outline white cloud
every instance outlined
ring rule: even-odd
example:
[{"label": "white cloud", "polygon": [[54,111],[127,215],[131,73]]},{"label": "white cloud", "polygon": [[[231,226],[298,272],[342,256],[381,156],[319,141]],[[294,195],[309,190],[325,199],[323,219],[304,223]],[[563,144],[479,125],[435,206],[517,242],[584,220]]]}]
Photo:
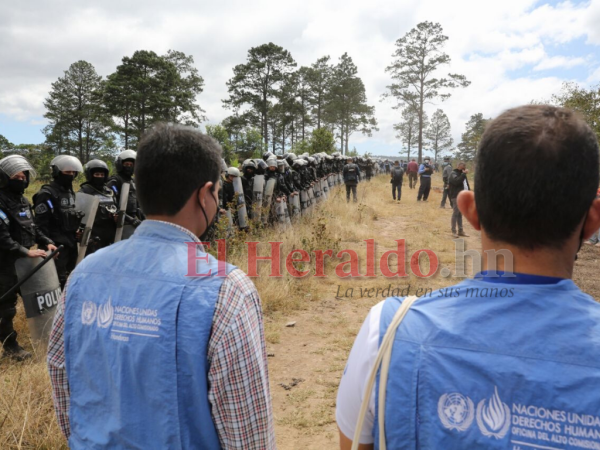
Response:
[{"label": "white cloud", "polygon": [[557,56],[553,57],[548,57],[544,59],[533,68],[534,71],[540,71],[561,68],[565,69],[586,64],[586,60],[581,57],[574,57],[574,58],[563,56]]},{"label": "white cloud", "polygon": [[[536,0],[505,0],[498,2],[432,0],[395,2],[388,0],[350,0],[234,1],[216,2],[185,0],[168,5],[159,0],[103,1],[90,8],[74,0],[59,2],[5,2],[0,5],[0,43],[0,59],[3,63],[0,85],[0,114],[29,123],[44,114],[43,101],[53,83],[72,62],[82,59],[91,62],[102,76],[113,72],[121,59],[141,48],[163,53],[172,48],[191,54],[205,82],[205,90],[198,99],[213,124],[229,115],[220,101],[227,97],[225,82],[231,77],[233,65],[244,62],[248,48],[271,41],[289,50],[300,65],[307,65],[328,53],[334,63],[344,51],[353,58],[365,83],[369,102],[375,105],[380,130],[371,139],[355,134],[350,144],[375,150],[399,146],[392,127],[400,115],[390,102],[381,102],[380,97],[390,80],[384,70],[390,63],[395,41],[419,22],[425,20],[440,22],[449,38],[446,48],[453,62],[445,71],[465,74],[472,83],[469,88],[457,90],[449,101],[427,107],[432,111],[440,107],[448,114],[457,140],[470,115],[479,112],[492,116],[511,106],[549,97],[563,82],[552,71],[570,69],[589,71],[579,81],[600,81],[596,44],[600,46],[600,0],[583,3],[564,2],[553,6]],[[588,59],[560,50],[576,38],[589,43]]]}]

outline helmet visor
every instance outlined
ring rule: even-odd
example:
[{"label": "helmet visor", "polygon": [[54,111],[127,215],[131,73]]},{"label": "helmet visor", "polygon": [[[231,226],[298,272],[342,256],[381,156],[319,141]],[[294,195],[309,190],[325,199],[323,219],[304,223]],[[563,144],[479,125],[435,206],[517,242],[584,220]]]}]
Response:
[{"label": "helmet visor", "polygon": [[0,160],[0,169],[10,178],[21,172],[29,172],[29,176],[30,180],[34,179],[38,175],[34,169],[31,165],[23,156],[17,155],[10,155]]}]

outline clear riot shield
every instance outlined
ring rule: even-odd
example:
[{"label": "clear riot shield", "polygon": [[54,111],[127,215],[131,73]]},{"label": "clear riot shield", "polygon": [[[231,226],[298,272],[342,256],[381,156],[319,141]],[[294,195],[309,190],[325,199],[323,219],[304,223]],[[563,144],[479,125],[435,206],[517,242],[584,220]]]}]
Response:
[{"label": "clear riot shield", "polygon": [[325,178],[321,180],[321,189],[325,200],[326,199],[328,198],[329,185],[328,187],[327,179]]},{"label": "clear riot shield", "polygon": [[[58,301],[61,295],[61,288],[54,262],[51,258],[47,263],[20,286],[20,294],[22,298],[31,338],[34,346],[36,355],[41,359],[45,357],[50,333]],[[15,260],[15,268],[19,281],[23,280],[31,271],[44,260],[40,257],[33,258],[26,257]]]},{"label": "clear riot shield", "polygon": [[302,190],[301,192],[300,190],[300,206],[301,212],[304,216],[308,207],[308,194],[306,190]]},{"label": "clear riot shield", "polygon": [[284,201],[280,199],[281,200],[276,200],[275,208],[277,217],[277,221],[279,226],[285,229],[287,224],[286,223],[286,215],[285,213],[286,205]]},{"label": "clear riot shield", "polygon": [[307,193],[308,191],[308,213],[311,214],[314,206],[315,200],[314,195],[314,191],[312,187],[309,187]]},{"label": "clear riot shield", "polygon": [[91,235],[91,233],[99,204],[99,200],[97,196],[87,194],[80,192],[76,194],[75,204],[77,209],[81,211],[85,214],[80,225],[83,227],[83,233],[78,248],[78,255],[76,264],[79,264],[85,256]]},{"label": "clear riot shield", "polygon": [[253,179],[253,197],[252,218],[257,221],[261,220],[262,206],[263,198],[263,194],[265,183],[264,175],[255,175]]},{"label": "clear riot shield", "polygon": [[314,187],[313,185],[314,196],[316,203],[320,203],[321,199],[322,201],[321,188],[320,179],[317,179],[315,182]]},{"label": "clear riot shield", "polygon": [[120,194],[119,210],[118,215],[117,224],[117,228],[114,243],[119,242],[123,237],[125,218],[126,210],[129,196],[130,184],[128,183],[123,183]]},{"label": "clear riot shield", "polygon": [[233,177],[233,186],[235,194],[237,198],[237,208],[238,224],[240,229],[247,228],[248,224],[248,220],[244,193],[241,178],[239,177]]},{"label": "clear riot shield", "polygon": [[270,210],[272,203],[274,190],[276,183],[276,178],[271,178],[266,183],[263,201],[263,206],[265,209],[265,213],[262,218],[263,224],[265,225],[268,223]]},{"label": "clear riot shield", "polygon": [[301,212],[300,203],[300,195],[296,195],[292,197],[291,196],[290,204],[292,212],[292,219],[296,219],[300,216]]},{"label": "clear riot shield", "polygon": [[228,237],[232,235],[233,229],[233,221],[232,214],[230,209],[228,209],[226,210],[227,230],[227,235]]},{"label": "clear riot shield", "polygon": [[282,201],[283,204],[284,202],[284,207],[285,219],[286,227],[291,227],[290,207],[289,198],[288,201]]}]

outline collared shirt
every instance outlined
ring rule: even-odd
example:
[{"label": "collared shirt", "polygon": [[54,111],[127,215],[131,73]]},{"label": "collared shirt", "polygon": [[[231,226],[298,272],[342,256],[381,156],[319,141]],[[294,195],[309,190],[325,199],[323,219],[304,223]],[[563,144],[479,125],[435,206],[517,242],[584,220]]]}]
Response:
[{"label": "collared shirt", "polygon": [[[223,281],[215,307],[207,357],[209,365],[209,386],[208,393],[214,423],[222,447],[228,449],[243,449],[254,448],[275,449],[273,418],[267,367],[267,360],[260,298],[252,281],[240,269],[234,269]],[[64,313],[68,282],[59,301],[49,344],[48,365],[52,387],[54,404],[59,425],[66,438],[70,435],[69,409],[70,394],[65,365],[64,330]],[[187,229],[169,222],[162,222],[175,227],[188,235],[193,242],[201,241]]]}]

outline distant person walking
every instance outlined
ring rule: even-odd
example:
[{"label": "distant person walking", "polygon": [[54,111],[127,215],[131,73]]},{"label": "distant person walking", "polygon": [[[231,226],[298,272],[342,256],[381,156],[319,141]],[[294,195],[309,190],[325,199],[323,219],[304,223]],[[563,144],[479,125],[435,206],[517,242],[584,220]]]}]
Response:
[{"label": "distant person walking", "polygon": [[417,185],[417,173],[419,169],[419,167],[414,158],[408,163],[407,167],[407,171],[409,182],[409,188],[411,189],[415,189]]},{"label": "distant person walking", "polygon": [[[445,208],[446,204],[446,201],[448,197],[448,192],[449,186],[448,184],[449,178],[452,172],[452,165],[448,158],[444,158],[444,165],[442,175],[444,185],[443,192],[442,200],[439,208]],[[451,205],[453,200],[450,200]]]},{"label": "distant person walking", "polygon": [[418,172],[420,176],[420,184],[418,194],[417,201],[428,201],[428,197],[430,192],[431,186],[431,176],[433,173],[433,167],[430,163],[430,160],[427,156],[419,167]]},{"label": "distant person walking", "polygon": [[467,178],[468,171],[464,162],[460,161],[458,164],[457,168],[453,170],[449,178],[449,195],[451,203],[453,207],[453,212],[451,220],[451,224],[452,234],[454,238],[463,237],[468,237],[464,232],[463,228],[462,215],[458,207],[456,199],[460,192],[464,190],[468,191],[470,188]]},{"label": "distant person walking", "polygon": [[347,203],[350,199],[350,192],[352,192],[354,202],[357,202],[357,185],[360,180],[360,170],[357,164],[354,163],[352,158],[348,156],[347,163],[343,169],[343,177],[346,188]]},{"label": "distant person walking", "polygon": [[401,199],[403,178],[404,172],[398,161],[396,160],[392,169],[391,170],[391,179],[390,181],[392,185],[392,191],[394,202],[396,199],[396,191],[397,193],[397,200],[399,203]]}]

